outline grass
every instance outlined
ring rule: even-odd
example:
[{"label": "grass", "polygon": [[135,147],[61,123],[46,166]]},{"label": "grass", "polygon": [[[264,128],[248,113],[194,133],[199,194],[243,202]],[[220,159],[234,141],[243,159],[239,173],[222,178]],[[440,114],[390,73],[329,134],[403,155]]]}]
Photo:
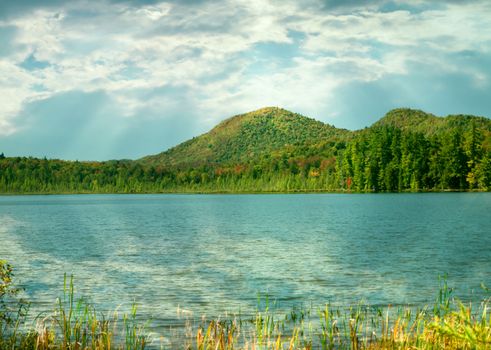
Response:
[{"label": "grass", "polygon": [[33,348],[42,350],[46,349],[61,349],[65,350],[72,349],[129,349],[136,350],[145,348],[147,339],[143,326],[138,324],[136,317],[137,308],[134,303],[130,313],[119,316],[117,311],[105,315],[97,313],[93,305],[82,298],[75,300],[73,277],[68,280],[65,274],[63,297],[57,299],[56,307],[53,313],[44,318],[38,320],[35,335],[36,341]]},{"label": "grass", "polygon": [[408,307],[386,308],[374,308],[361,304],[346,309],[334,308],[327,304],[323,307],[317,309],[317,319],[313,317],[312,309],[294,311],[282,318],[275,315],[266,308],[263,312],[257,312],[255,317],[249,321],[249,325],[237,320],[220,322],[212,321],[198,329],[195,348],[200,349],[326,349],[491,349],[491,317],[488,306],[490,298],[481,301],[476,309],[472,303],[465,304],[452,296],[452,291],[443,279],[435,304],[416,309]]},{"label": "grass", "polygon": [[[73,277],[68,278],[65,274],[64,282],[63,295],[56,300],[54,310],[46,315],[42,314],[36,317],[34,326],[28,327],[27,312],[23,312],[25,301],[13,299],[20,291],[11,286],[11,269],[7,263],[8,269],[0,270],[0,277],[2,271],[9,275],[0,286],[9,292],[10,299],[8,301],[4,298],[8,293],[0,294],[0,350],[15,349],[37,349],[41,350],[58,349],[62,350],[81,349],[127,349],[136,350],[145,349],[148,337],[145,332],[145,327],[137,321],[137,306],[133,304],[131,312],[120,316],[117,311],[112,312],[105,315],[96,311],[95,307],[84,298],[76,299],[74,290]],[[21,304],[17,312],[10,305]],[[8,313],[8,318],[2,317]],[[0,269],[2,266],[2,261],[0,261]]]},{"label": "grass", "polygon": [[[116,311],[106,314],[97,312],[94,306],[83,298],[76,298],[72,277],[64,279],[64,290],[51,312],[38,316],[31,327],[26,320],[27,313],[26,302],[16,298],[18,291],[12,285],[12,268],[0,260],[0,349],[44,349],[82,350],[168,348],[207,350],[222,350],[245,349],[255,350],[306,349],[465,349],[491,349],[491,316],[488,297],[476,304],[459,302],[443,278],[434,304],[418,308],[406,307],[395,307],[375,308],[362,303],[346,308],[335,308],[328,304],[317,308],[312,307],[301,309],[295,308],[286,314],[276,312],[267,299],[258,301],[258,308],[253,316],[240,316],[209,320],[202,320],[198,323],[187,322],[187,331],[164,344],[159,337],[150,333],[137,317],[137,308],[134,304],[130,312],[121,315]],[[491,295],[490,290],[483,286],[486,294]]]}]

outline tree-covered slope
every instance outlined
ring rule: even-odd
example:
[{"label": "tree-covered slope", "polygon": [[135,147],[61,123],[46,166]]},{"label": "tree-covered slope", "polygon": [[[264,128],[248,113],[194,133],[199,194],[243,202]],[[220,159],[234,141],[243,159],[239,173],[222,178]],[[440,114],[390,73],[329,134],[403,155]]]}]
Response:
[{"label": "tree-covered slope", "polygon": [[399,108],[390,111],[382,118],[373,124],[371,128],[376,128],[385,126],[397,128],[403,131],[416,132],[424,134],[426,136],[432,136],[441,134],[447,132],[452,129],[460,129],[466,131],[473,127],[480,129],[485,132],[490,132],[491,122],[489,118],[466,115],[451,115],[444,117],[438,117],[432,114],[417,110],[405,108]]},{"label": "tree-covered slope", "polygon": [[292,148],[301,147],[308,147],[320,144],[326,140],[342,139],[349,135],[349,131],[331,126],[307,117],[277,107],[269,107],[232,117],[220,123],[209,132],[187,141],[160,154],[143,158],[141,162],[151,165],[161,165],[177,167],[198,166],[208,164],[216,164],[227,165],[237,163],[243,163]]},{"label": "tree-covered slope", "polygon": [[445,117],[438,117],[418,110],[406,109],[394,109],[370,127],[357,132],[355,137],[348,143],[346,148],[337,158],[337,175],[344,187],[360,191],[444,190],[489,189],[491,185],[491,119],[465,115],[452,115]]}]

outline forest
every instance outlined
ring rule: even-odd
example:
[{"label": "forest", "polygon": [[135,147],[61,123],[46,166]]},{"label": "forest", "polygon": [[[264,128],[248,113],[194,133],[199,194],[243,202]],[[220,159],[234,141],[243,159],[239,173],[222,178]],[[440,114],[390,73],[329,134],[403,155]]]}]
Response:
[{"label": "forest", "polygon": [[266,108],[226,120],[210,131],[160,154],[136,160],[115,160],[99,162],[69,161],[42,158],[0,156],[0,193],[162,193],[265,192],[383,192],[468,190],[491,191],[491,120],[483,117],[463,116],[438,117],[419,111],[407,109],[395,109],[370,127],[356,131],[340,129],[279,108]]}]

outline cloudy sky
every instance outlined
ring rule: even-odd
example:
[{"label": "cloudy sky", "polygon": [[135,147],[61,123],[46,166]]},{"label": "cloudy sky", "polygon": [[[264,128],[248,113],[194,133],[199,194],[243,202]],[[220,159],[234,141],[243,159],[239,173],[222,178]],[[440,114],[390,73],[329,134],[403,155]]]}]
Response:
[{"label": "cloudy sky", "polygon": [[491,116],[491,1],[355,1],[326,0],[284,1],[247,0],[169,1],[5,0],[0,2],[0,151],[8,156],[27,155],[52,158],[91,160],[138,157],[159,152],[208,130],[225,117],[267,106],[279,106],[340,127],[358,129],[370,125],[392,108],[409,106],[440,115],[460,113]]}]

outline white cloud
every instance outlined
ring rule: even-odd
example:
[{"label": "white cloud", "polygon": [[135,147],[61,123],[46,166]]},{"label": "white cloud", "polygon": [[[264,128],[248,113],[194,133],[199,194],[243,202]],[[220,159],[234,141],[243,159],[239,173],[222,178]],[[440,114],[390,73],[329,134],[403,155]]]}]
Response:
[{"label": "white cloud", "polygon": [[136,13],[140,13],[148,18],[153,21],[155,21],[160,20],[160,19],[168,14],[171,8],[169,4],[163,3],[164,4],[160,4],[157,6],[147,6],[140,9],[136,11]]},{"label": "white cloud", "polygon": [[[17,27],[15,50],[0,59],[0,135],[12,134],[22,125],[16,125],[15,118],[27,103],[69,91],[106,91],[120,107],[123,115],[130,116],[151,105],[156,110],[172,104],[168,96],[141,97],[136,91],[156,89],[165,86],[187,86],[194,105],[181,107],[201,110],[206,115],[224,116],[264,105],[283,105],[302,111],[311,111],[314,105],[326,105],[334,95],[337,87],[354,80],[373,81],[391,74],[408,74],[408,63],[435,64],[435,69],[465,72],[475,80],[477,85],[485,86],[489,80],[489,72],[477,67],[461,67],[458,62],[448,61],[448,54],[468,50],[489,55],[491,38],[491,7],[490,3],[452,4],[419,13],[404,11],[379,12],[372,8],[352,9],[350,13],[329,13],[315,6],[302,8],[302,4],[294,2],[266,2],[258,0],[214,1],[196,6],[164,3],[136,8],[130,5],[73,1],[56,10],[35,10],[2,24]],[[246,68],[257,62],[255,55],[259,43],[293,46],[297,51],[286,58],[273,47],[267,58],[273,62],[287,59],[288,65],[278,64],[263,72],[252,72]],[[18,66],[32,53],[36,60],[49,63],[45,69],[26,70]],[[300,39],[292,39],[292,31],[301,33]]]}]

